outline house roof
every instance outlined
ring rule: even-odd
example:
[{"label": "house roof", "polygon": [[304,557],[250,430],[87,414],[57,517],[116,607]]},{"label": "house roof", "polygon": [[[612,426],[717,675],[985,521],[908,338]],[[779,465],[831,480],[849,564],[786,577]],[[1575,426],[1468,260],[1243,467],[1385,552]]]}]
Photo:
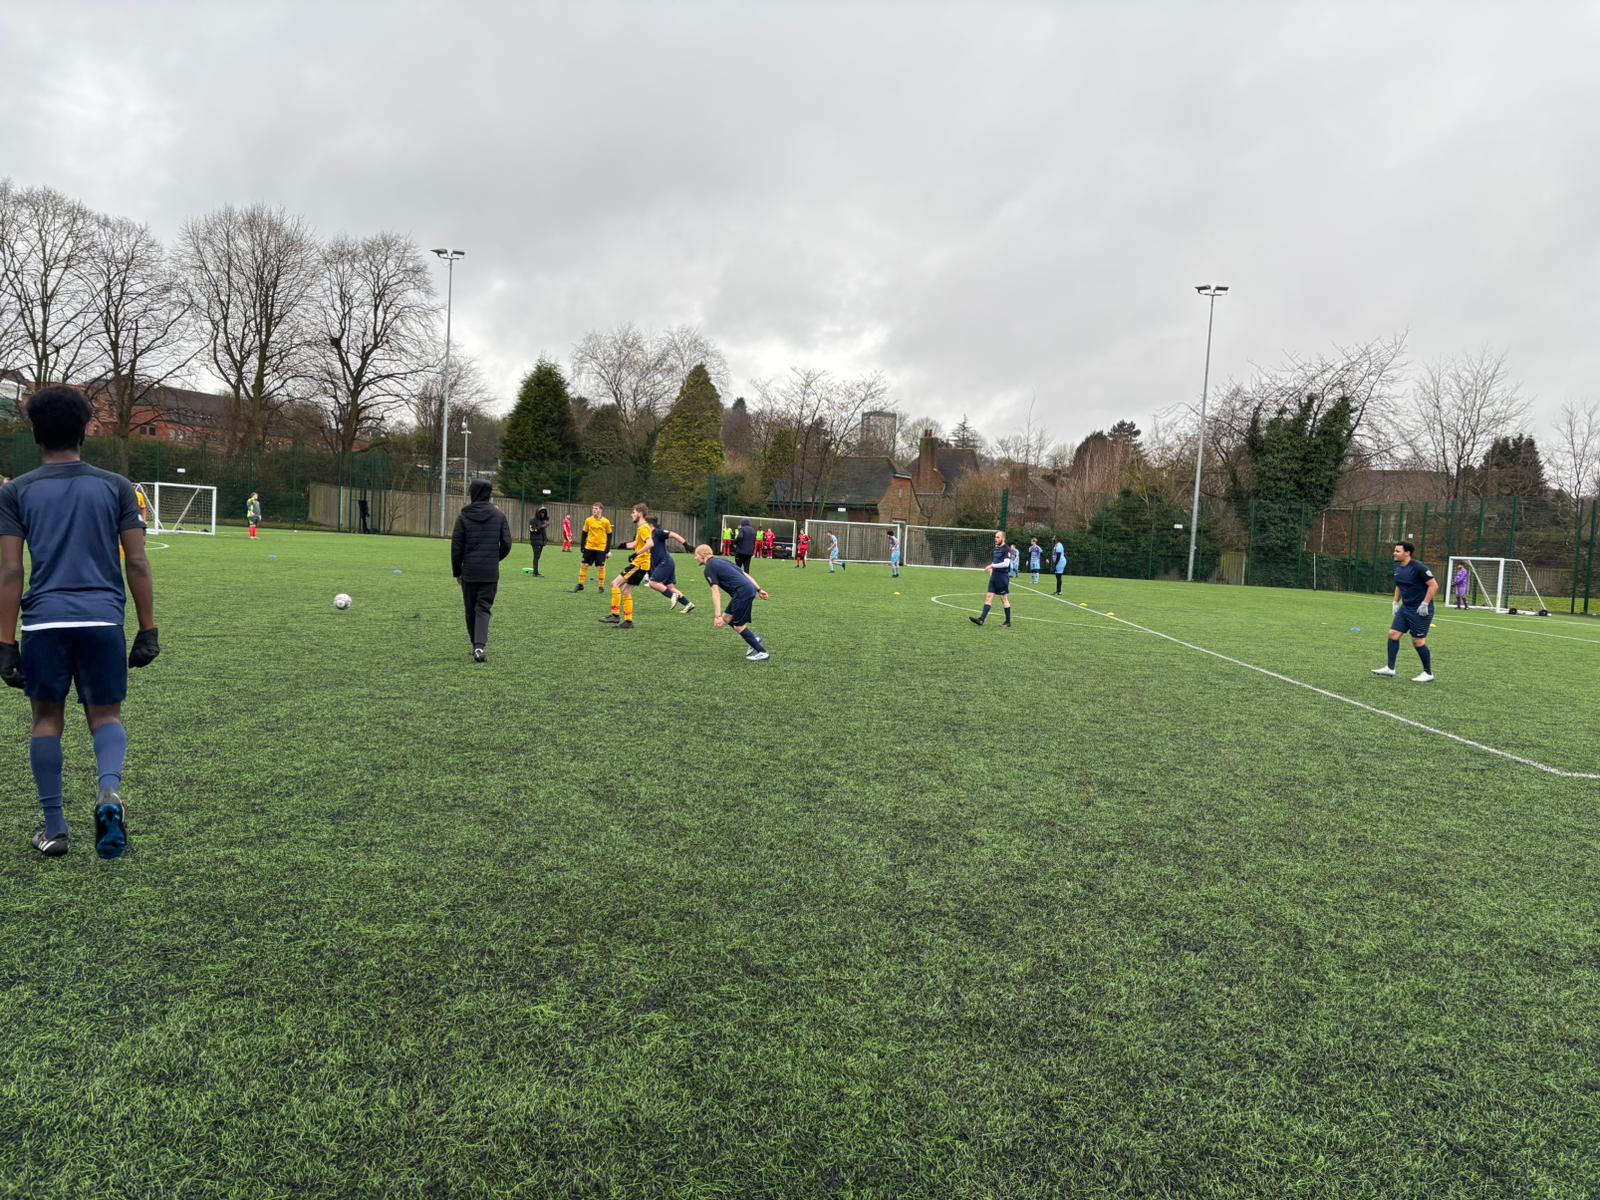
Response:
[{"label": "house roof", "polygon": [[895,477],[910,478],[897,470],[892,460],[886,456],[840,457],[836,462],[824,496],[818,497],[818,480],[806,480],[798,488],[791,488],[790,480],[779,480],[774,484],[769,504],[814,504],[818,502],[857,507],[878,504],[888,492]]}]

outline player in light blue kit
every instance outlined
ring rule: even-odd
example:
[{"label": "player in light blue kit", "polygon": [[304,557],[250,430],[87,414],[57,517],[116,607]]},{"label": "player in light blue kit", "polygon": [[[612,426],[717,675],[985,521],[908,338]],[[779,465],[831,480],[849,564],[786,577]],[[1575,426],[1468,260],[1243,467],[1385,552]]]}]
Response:
[{"label": "player in light blue kit", "polygon": [[1029,566],[1032,584],[1038,585],[1043,553],[1043,549],[1039,543],[1036,536],[1030,540],[1028,551]]},{"label": "player in light blue kit", "polygon": [[897,534],[891,532],[888,536],[889,540],[891,573],[892,577],[899,577],[901,557],[900,542]]},{"label": "player in light blue kit", "polygon": [[1393,602],[1394,617],[1389,634],[1387,650],[1388,662],[1386,667],[1373,669],[1373,673],[1381,677],[1394,677],[1400,638],[1409,632],[1422,665],[1422,673],[1414,677],[1413,682],[1426,683],[1434,681],[1427,638],[1433,614],[1433,601],[1438,591],[1438,582],[1431,570],[1414,558],[1415,548],[1409,541],[1395,544],[1393,556],[1395,587]]}]

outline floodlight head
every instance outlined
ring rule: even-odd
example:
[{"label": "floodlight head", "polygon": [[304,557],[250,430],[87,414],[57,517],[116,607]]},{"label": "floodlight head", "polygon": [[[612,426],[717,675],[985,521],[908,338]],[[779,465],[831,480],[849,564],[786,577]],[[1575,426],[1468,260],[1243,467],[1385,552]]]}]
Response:
[{"label": "floodlight head", "polygon": [[1225,285],[1218,285],[1213,288],[1214,293],[1219,295],[1228,292],[1229,288]]},{"label": "floodlight head", "polygon": [[433,248],[431,252],[442,257],[449,253],[448,249],[442,248]]},{"label": "floodlight head", "polygon": [[1206,294],[1211,285],[1209,283],[1204,285],[1196,285],[1195,290],[1201,294]]}]

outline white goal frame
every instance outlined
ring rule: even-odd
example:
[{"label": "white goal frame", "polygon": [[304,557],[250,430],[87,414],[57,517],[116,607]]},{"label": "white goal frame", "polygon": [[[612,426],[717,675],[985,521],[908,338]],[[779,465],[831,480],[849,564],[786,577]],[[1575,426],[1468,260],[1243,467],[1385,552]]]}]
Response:
[{"label": "white goal frame", "polygon": [[905,561],[905,525],[900,522],[858,522],[812,518],[805,521],[805,532],[811,537],[810,550],[812,555],[824,560],[828,557],[826,539],[829,533],[835,534],[839,540],[841,561],[868,564],[886,564],[890,562],[888,537],[892,534],[900,538],[902,566]]},{"label": "white goal frame", "polygon": [[177,482],[159,481],[152,483],[136,483],[135,487],[143,492],[149,504],[147,530],[154,533],[215,536],[217,503],[216,486]]},{"label": "white goal frame", "polygon": [[[951,569],[988,570],[993,566],[993,539],[996,529],[908,525],[905,530],[902,561],[907,566],[933,566]],[[943,562],[932,550],[929,534],[968,534],[981,535],[988,540],[983,546],[977,562],[956,562],[953,555]]]},{"label": "white goal frame", "polygon": [[[1440,595],[1448,608],[1455,605],[1455,576],[1458,564],[1465,565],[1469,573],[1469,608],[1505,614],[1516,609],[1509,601],[1519,595],[1531,595],[1537,603],[1537,613],[1547,612],[1547,607],[1523,560],[1476,556],[1452,556],[1449,560],[1445,577],[1441,582]],[[1474,597],[1482,602],[1473,604]]]},{"label": "white goal frame", "polygon": [[[732,529],[736,541],[741,522],[748,519],[755,528],[758,536],[757,558],[761,557],[762,536],[767,528],[772,528],[777,535],[775,553],[787,548],[789,557],[793,557],[796,545],[797,523],[792,519],[752,516],[744,514],[720,514],[718,527],[713,533],[715,540],[713,548],[719,556],[722,551],[722,529]],[[784,535],[785,526],[788,530],[787,540]]]}]

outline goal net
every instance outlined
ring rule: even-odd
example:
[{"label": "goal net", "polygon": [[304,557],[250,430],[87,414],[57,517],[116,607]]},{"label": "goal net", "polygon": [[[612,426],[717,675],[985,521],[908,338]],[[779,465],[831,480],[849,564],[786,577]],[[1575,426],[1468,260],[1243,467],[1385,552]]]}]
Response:
[{"label": "goal net", "polygon": [[900,537],[902,545],[902,563],[904,559],[904,527],[899,523],[873,523],[818,519],[808,519],[805,524],[805,531],[811,538],[809,549],[811,556],[820,560],[828,557],[829,535],[837,536],[841,559],[848,562],[865,563],[888,563],[890,559],[890,536]]},{"label": "goal net", "polygon": [[1545,613],[1547,608],[1523,560],[1469,556],[1452,556],[1445,577],[1441,582],[1438,602],[1451,607],[1460,605],[1463,585],[1458,582],[1458,574],[1465,569],[1464,596],[1467,607],[1505,613],[1514,611]]},{"label": "goal net", "polygon": [[717,539],[713,547],[719,553],[732,554],[732,549],[723,535],[726,530],[736,541],[741,523],[748,519],[756,530],[757,536],[756,558],[767,556],[766,535],[769,530],[773,531],[775,544],[773,558],[792,558],[797,528],[796,521],[789,519],[747,516],[739,514],[722,514],[719,520],[719,527],[714,532]]},{"label": "goal net", "polygon": [[216,535],[216,490],[214,486],[183,483],[155,482],[135,484],[136,490],[144,495],[147,506],[147,528],[151,533]]},{"label": "goal net", "polygon": [[995,530],[921,526],[912,525],[906,528],[904,561],[907,565],[948,567],[970,569],[988,569],[993,561]]}]

